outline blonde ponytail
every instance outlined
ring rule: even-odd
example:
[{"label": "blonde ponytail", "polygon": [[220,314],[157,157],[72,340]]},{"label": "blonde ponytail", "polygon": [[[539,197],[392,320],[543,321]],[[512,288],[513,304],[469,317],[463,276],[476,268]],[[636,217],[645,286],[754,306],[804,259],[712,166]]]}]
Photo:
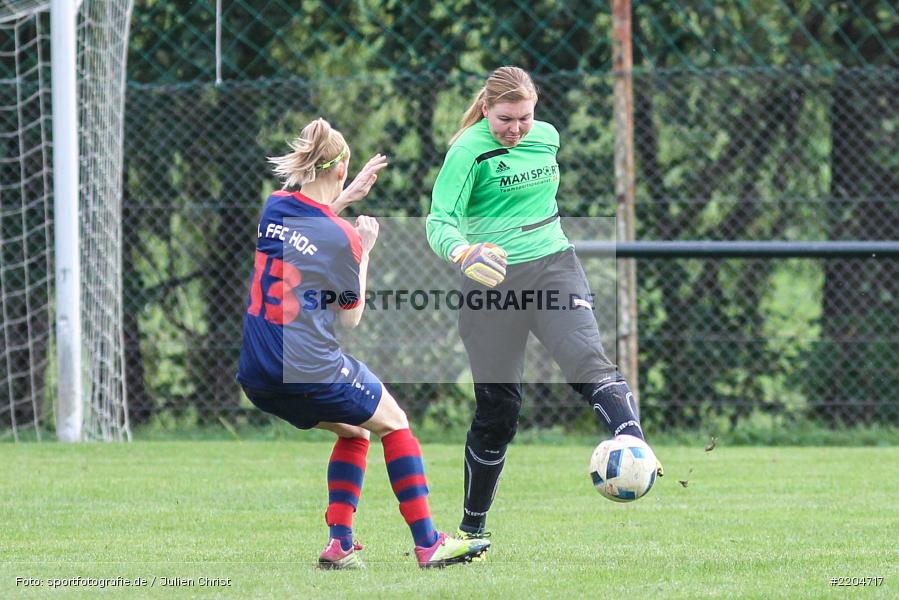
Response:
[{"label": "blonde ponytail", "polygon": [[449,143],[451,146],[467,128],[484,118],[482,108],[484,105],[486,94],[486,85],[477,93],[473,101],[464,113],[460,122],[460,128],[451,138]]},{"label": "blonde ponytail", "polygon": [[276,157],[269,157],[268,161],[273,165],[273,171],[283,182],[284,188],[294,188],[315,180],[317,171],[327,171],[346,158],[349,150],[342,134],[336,130],[323,118],[318,118],[304,127],[300,135],[289,144],[292,151],[288,154]]}]

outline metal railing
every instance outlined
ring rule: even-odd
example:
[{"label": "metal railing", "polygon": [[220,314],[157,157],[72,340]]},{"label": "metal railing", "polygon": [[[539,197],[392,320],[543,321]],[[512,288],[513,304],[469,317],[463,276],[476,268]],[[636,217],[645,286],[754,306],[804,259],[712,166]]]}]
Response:
[{"label": "metal railing", "polygon": [[899,257],[899,241],[824,241],[820,242],[762,241],[650,241],[622,242],[586,241],[573,241],[578,255],[586,257],[649,258],[799,258],[862,258]]}]

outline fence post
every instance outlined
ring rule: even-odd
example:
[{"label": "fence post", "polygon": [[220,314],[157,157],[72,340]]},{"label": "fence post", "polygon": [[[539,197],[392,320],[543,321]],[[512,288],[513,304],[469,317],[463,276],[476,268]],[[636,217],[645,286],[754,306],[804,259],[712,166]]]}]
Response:
[{"label": "fence post", "polygon": [[[616,237],[618,242],[632,242],[635,238],[635,206],[634,122],[633,107],[631,23],[631,0],[612,0],[613,39],[612,46],[614,89],[614,114],[615,156],[614,161],[616,212]],[[636,263],[634,259],[618,260],[617,359],[620,370],[630,383],[635,399],[639,401],[638,386],[638,357],[636,286]]]}]

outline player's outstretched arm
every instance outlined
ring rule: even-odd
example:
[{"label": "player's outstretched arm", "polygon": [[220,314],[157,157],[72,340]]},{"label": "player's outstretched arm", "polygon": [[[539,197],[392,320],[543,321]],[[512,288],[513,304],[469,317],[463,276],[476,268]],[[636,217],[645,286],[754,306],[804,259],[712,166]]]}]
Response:
[{"label": "player's outstretched arm", "polygon": [[371,157],[354,179],[341,193],[332,205],[332,209],[335,214],[338,214],[350,204],[361,201],[369,192],[376,181],[377,181],[378,173],[388,165],[388,158],[380,153]]},{"label": "player's outstretched arm", "polygon": [[356,327],[361,320],[365,304],[367,273],[370,252],[377,240],[379,229],[379,225],[376,219],[372,217],[360,215],[356,220],[356,230],[360,236],[362,244],[362,254],[359,266],[360,289],[360,301],[357,307],[347,310],[343,310],[338,313],[338,320],[343,327],[350,328]]}]

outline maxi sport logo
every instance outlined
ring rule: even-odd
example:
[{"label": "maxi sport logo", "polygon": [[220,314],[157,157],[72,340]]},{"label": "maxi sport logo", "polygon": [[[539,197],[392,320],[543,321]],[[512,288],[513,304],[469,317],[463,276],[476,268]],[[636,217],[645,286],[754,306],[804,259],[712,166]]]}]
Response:
[{"label": "maxi sport logo", "polygon": [[554,163],[549,165],[514,174],[502,176],[499,183],[501,192],[507,192],[544,183],[551,181],[558,180],[559,176],[559,166]]}]

